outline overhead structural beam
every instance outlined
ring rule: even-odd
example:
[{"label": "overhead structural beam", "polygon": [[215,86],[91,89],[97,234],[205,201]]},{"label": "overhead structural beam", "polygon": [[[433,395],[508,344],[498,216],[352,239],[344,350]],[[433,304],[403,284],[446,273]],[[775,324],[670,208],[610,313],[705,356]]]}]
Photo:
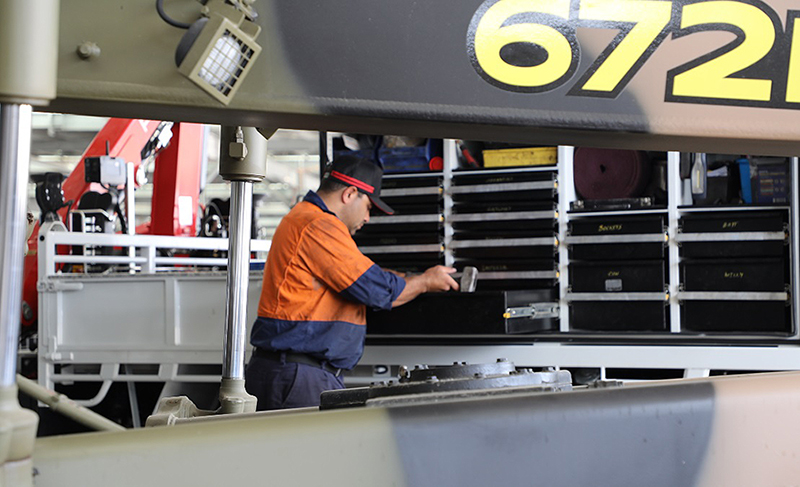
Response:
[{"label": "overhead structural beam", "polygon": [[[739,2],[700,1],[596,2],[583,0],[536,3],[495,0],[464,2],[335,2],[262,0],[256,3],[262,51],[227,106],[181,76],[174,63],[174,51],[184,32],[161,21],[151,0],[124,0],[100,5],[93,0],[75,0],[62,12],[57,96],[53,111],[240,125],[557,144],[668,150],[794,155],[800,135],[800,67],[800,38],[796,13],[783,1]],[[172,16],[189,21],[200,16],[197,5],[172,5]],[[74,50],[89,38],[103,51],[98,57],[82,58]],[[725,67],[720,69],[718,48],[728,45]],[[347,25],[347,29],[329,29],[329,25]]]}]

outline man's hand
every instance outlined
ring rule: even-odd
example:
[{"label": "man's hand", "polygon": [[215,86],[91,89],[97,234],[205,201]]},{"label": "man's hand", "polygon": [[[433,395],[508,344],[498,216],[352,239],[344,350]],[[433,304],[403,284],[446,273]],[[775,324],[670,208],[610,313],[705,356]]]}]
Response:
[{"label": "man's hand", "polygon": [[426,270],[422,275],[426,282],[426,287],[424,292],[440,292],[452,290],[459,290],[459,284],[450,275],[456,272],[455,268],[438,265]]},{"label": "man's hand", "polygon": [[426,270],[423,274],[407,277],[405,277],[406,285],[404,289],[395,301],[393,302],[392,307],[396,307],[406,303],[414,299],[424,292],[440,292],[459,289],[459,285],[451,276],[457,269],[445,266],[437,265]]}]

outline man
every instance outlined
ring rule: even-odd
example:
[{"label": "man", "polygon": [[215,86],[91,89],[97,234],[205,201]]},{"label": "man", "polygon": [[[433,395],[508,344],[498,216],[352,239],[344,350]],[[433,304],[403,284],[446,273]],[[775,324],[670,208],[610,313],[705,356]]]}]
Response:
[{"label": "man", "polygon": [[362,355],[366,328],[366,305],[378,309],[388,309],[407,303],[423,293],[457,290],[459,286],[450,275],[456,269],[443,266],[435,266],[418,275],[406,277],[380,268],[359,251],[352,237],[368,220],[373,204],[388,215],[394,212],[380,197],[382,170],[371,161],[353,156],[344,156],[335,160],[316,193],[312,191],[284,217],[275,232],[265,268],[258,315],[250,336],[254,351],[246,370],[246,386],[249,393],[258,397],[258,410],[318,406],[320,392],[344,388],[340,371],[353,369]]}]

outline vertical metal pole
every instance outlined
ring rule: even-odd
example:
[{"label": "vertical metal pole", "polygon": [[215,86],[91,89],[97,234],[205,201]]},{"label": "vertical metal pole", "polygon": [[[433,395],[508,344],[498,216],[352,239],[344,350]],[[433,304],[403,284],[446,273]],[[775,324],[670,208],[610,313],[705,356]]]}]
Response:
[{"label": "vertical metal pole", "polygon": [[791,179],[790,190],[791,198],[789,227],[791,274],[791,301],[793,325],[793,334],[796,336],[800,335],[800,219],[800,169],[798,165],[800,161],[797,157],[790,158],[790,171]]},{"label": "vertical metal pole", "polygon": [[0,223],[0,294],[0,345],[2,349],[0,356],[0,389],[15,386],[19,332],[21,323],[23,261],[26,230],[26,189],[29,165],[32,109],[30,105],[0,104]]},{"label": "vertical metal pole", "polygon": [[231,199],[229,221],[229,262],[227,274],[226,329],[224,344],[223,368],[222,379],[244,379],[244,364],[246,333],[247,305],[249,278],[249,269],[251,217],[253,182],[247,181],[232,181],[231,186]]},{"label": "vertical metal pole", "polygon": [[672,151],[667,153],[668,218],[668,233],[669,237],[668,246],[668,286],[669,296],[668,311],[670,318],[670,333],[681,333],[681,309],[679,297],[680,287],[680,250],[675,238],[677,236],[681,215],[679,208],[683,201],[682,189],[683,185],[680,175],[680,165],[681,153]]},{"label": "vertical metal pole", "polygon": [[560,319],[560,332],[570,332],[570,322],[569,303],[566,298],[569,291],[569,247],[564,243],[569,229],[569,215],[568,211],[571,202],[577,199],[575,188],[573,171],[574,151],[574,146],[558,146],[557,152],[558,156],[558,237],[559,241],[558,252],[559,297]]},{"label": "vertical metal pole", "polygon": [[[134,235],[136,226],[135,215],[135,197],[134,193],[135,187],[135,177],[134,164],[129,161],[126,165],[125,203],[126,205],[127,235]],[[132,258],[136,256],[136,246],[132,246],[128,248],[128,255]],[[134,274],[136,265],[133,263],[129,264],[129,273]]]}]

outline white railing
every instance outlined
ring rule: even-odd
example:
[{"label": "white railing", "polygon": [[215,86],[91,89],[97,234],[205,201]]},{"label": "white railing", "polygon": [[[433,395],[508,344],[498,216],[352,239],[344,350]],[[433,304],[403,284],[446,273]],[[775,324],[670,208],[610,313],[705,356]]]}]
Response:
[{"label": "white railing", "polygon": [[[227,267],[227,258],[179,256],[160,256],[158,250],[165,250],[189,253],[200,251],[228,251],[228,239],[214,238],[161,236],[153,235],[93,234],[60,231],[50,231],[40,235],[39,248],[39,274],[40,278],[59,274],[59,265],[67,263],[74,264],[107,264],[120,265],[120,272],[152,274],[165,271],[193,270],[197,267]],[[263,263],[272,241],[262,240],[251,240],[251,252],[256,253],[256,258],[251,259],[251,264]],[[125,251],[133,255],[91,255],[102,249],[119,249],[134,249],[134,252]],[[59,254],[58,246],[80,247],[84,248],[84,255]]]}]

